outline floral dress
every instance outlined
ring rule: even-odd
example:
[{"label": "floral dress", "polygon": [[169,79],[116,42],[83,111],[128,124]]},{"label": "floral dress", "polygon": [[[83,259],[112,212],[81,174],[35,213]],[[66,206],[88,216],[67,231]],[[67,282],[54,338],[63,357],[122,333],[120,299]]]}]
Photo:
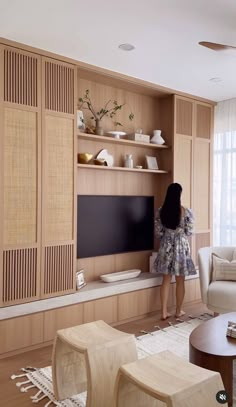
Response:
[{"label": "floral dress", "polygon": [[161,222],[160,215],[160,207],[157,211],[155,218],[155,236],[160,239],[160,246],[154,265],[154,270],[160,274],[169,274],[179,276],[183,276],[196,274],[196,270],[191,258],[189,242],[187,237],[192,235],[193,231],[193,226],[194,220],[192,211],[186,208],[179,225],[175,230],[164,227]]}]

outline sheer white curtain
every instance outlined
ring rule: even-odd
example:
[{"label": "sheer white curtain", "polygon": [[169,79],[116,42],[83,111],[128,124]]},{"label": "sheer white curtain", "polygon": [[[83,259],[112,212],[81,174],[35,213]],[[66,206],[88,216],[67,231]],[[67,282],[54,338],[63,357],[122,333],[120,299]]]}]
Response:
[{"label": "sheer white curtain", "polygon": [[213,178],[213,245],[218,246],[236,245],[236,99],[233,99],[219,102],[215,108],[215,120],[214,143]]}]

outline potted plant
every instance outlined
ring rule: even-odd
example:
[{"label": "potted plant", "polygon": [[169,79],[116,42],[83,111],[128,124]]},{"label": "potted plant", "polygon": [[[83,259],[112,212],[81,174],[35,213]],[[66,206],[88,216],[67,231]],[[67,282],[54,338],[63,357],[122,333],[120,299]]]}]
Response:
[{"label": "potted plant", "polygon": [[[95,122],[95,133],[99,135],[103,135],[103,129],[101,125],[101,121],[104,116],[110,117],[112,120],[118,111],[121,110],[125,103],[121,104],[120,104],[115,100],[108,100],[102,108],[98,111],[97,112],[95,108],[91,101],[90,96],[90,94],[88,88],[85,92],[84,96],[79,98],[79,109],[84,108],[82,109],[87,109],[92,113],[92,117],[91,117]],[[134,116],[135,115],[131,112],[129,115],[129,120],[133,120]],[[122,126],[121,122],[115,121],[114,124],[117,128],[117,126]]]}]

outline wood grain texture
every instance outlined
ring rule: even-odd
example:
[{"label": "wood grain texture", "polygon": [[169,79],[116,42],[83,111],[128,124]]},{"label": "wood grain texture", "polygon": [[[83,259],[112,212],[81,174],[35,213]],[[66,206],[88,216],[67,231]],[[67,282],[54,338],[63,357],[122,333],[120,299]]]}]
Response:
[{"label": "wood grain texture", "polygon": [[179,134],[191,136],[193,136],[193,117],[194,101],[184,98],[178,96],[178,97],[175,98],[175,132]]},{"label": "wood grain texture", "polygon": [[35,55],[26,53],[21,50],[20,53],[18,50],[7,47],[4,50],[4,70],[5,74],[4,81],[4,101],[12,103],[16,103],[22,105],[27,105],[33,107],[38,107],[38,85],[37,87],[39,68],[39,58]]},{"label": "wood grain texture", "polygon": [[174,155],[174,181],[180,183],[183,189],[181,200],[184,207],[191,208],[192,206],[192,175],[193,177],[192,163],[193,159],[192,154],[192,150],[193,146],[192,142],[192,138],[187,136],[178,135],[175,136]]},{"label": "wood grain texture", "polygon": [[84,323],[86,323],[102,319],[103,320],[107,323],[113,323],[117,321],[117,303],[118,301],[117,296],[111,296],[113,297],[108,297],[101,299],[88,302],[84,303]]},{"label": "wood grain texture", "polygon": [[[203,247],[209,247],[210,245],[210,231],[207,232],[199,233],[196,234],[195,239],[195,252],[196,262],[199,262],[198,261],[198,250]],[[197,264],[199,263],[195,263]]]},{"label": "wood grain texture", "polygon": [[197,138],[195,141],[194,152],[194,202],[195,224],[196,231],[210,228],[210,188],[210,146],[209,142],[202,139]]},{"label": "wood grain texture", "polygon": [[19,50],[3,46],[1,57],[1,87],[1,104],[0,108],[2,128],[2,165],[0,173],[1,203],[2,214],[4,221],[1,226],[0,253],[0,270],[2,285],[0,303],[7,305],[25,302],[39,298],[40,284],[39,286],[40,258],[39,250],[41,235],[41,224],[40,220],[41,212],[41,90],[39,83],[41,72],[41,62],[38,56]]},{"label": "wood grain texture", "polygon": [[43,172],[42,215],[42,258],[41,291],[41,297],[49,297],[75,291],[75,273],[76,207],[75,184],[76,173],[75,130],[75,66],[53,61],[47,58],[43,58],[42,80],[43,98],[42,116],[43,120],[42,133],[42,149],[44,160]]},{"label": "wood grain texture", "polygon": [[138,315],[142,315],[147,314],[148,310],[148,297],[147,290],[140,290],[138,291],[119,295],[118,300],[118,321],[120,321],[128,318],[137,317]]},{"label": "wood grain texture", "polygon": [[[233,401],[233,360],[236,359],[236,346],[234,338],[230,338],[226,336],[226,332],[228,324],[228,321],[234,321],[236,317],[236,312],[226,313],[206,322],[198,327],[191,333],[189,341],[190,341],[190,361],[197,365],[220,373],[226,390],[229,396],[229,406],[231,406]],[[217,342],[215,339],[217,336]]]},{"label": "wood grain texture", "polygon": [[196,101],[196,137],[202,138],[210,140],[212,135],[211,120],[212,110],[212,106],[206,105],[202,103],[197,103]]},{"label": "wood grain texture", "polygon": [[[222,389],[223,384],[220,375],[214,372],[199,368],[186,361],[169,351],[164,351],[156,354],[122,366],[119,370],[115,388],[115,393],[116,407],[154,406],[187,407],[191,405],[200,405],[204,407],[216,407],[217,403],[215,395],[218,391]],[[155,403],[155,400],[160,400],[160,402]]]},{"label": "wood grain texture", "polygon": [[0,321],[0,329],[1,333],[0,338],[0,355],[17,349],[23,349],[36,344],[43,343],[43,316],[42,312],[37,314],[24,316],[17,318],[13,318],[8,320]]},{"label": "wood grain texture", "polygon": [[115,380],[119,367],[124,363],[137,360],[137,352],[135,340],[133,335],[123,333],[111,327],[101,320],[64,330],[58,331],[54,342],[52,368],[53,386],[55,396],[57,400],[67,398],[87,389],[87,396],[86,405],[89,407],[109,407],[112,405]]},{"label": "wood grain texture", "polygon": [[58,309],[48,311],[44,312],[43,317],[43,322],[44,326],[43,330],[44,334],[44,342],[48,341],[53,340],[56,334],[57,330],[64,329],[84,323],[84,304],[77,304],[75,305],[69,306]]}]

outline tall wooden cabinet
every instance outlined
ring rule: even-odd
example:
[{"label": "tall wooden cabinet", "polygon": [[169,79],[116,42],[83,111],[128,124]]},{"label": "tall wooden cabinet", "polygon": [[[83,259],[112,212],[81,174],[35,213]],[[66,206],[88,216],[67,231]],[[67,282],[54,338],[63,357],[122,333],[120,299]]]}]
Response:
[{"label": "tall wooden cabinet", "polygon": [[1,102],[1,132],[0,143],[1,159],[0,228],[0,269],[1,283],[0,304],[4,305],[38,299],[40,294],[40,255],[41,233],[41,112],[41,89],[40,85],[41,65],[40,57],[13,48],[1,46],[1,63],[0,67],[1,81],[1,90],[0,94]]},{"label": "tall wooden cabinet", "polygon": [[213,124],[213,106],[207,103],[179,96],[175,96],[174,100],[175,116],[174,139],[174,181],[181,183],[183,187],[183,192],[182,201],[183,205],[193,209],[195,220],[195,233],[191,240],[192,248],[192,254],[196,264],[197,262],[197,254],[200,247],[211,245],[211,147]]},{"label": "tall wooden cabinet", "polygon": [[74,66],[47,60],[36,54],[1,45],[0,50],[0,108],[1,122],[0,152],[1,156],[0,189],[0,306],[9,305],[33,300],[74,290],[75,253],[74,249],[75,235],[74,187],[75,183],[75,133]]},{"label": "tall wooden cabinet", "polygon": [[42,153],[43,157],[42,174],[43,193],[42,198],[42,264],[41,297],[48,297],[73,292],[75,288],[75,241],[76,237],[75,222],[75,178],[76,174],[75,127],[75,98],[74,94],[75,82],[75,67],[62,62],[54,61],[48,58],[43,58],[42,64],[43,70],[43,78],[42,82],[43,90],[42,123]]}]

